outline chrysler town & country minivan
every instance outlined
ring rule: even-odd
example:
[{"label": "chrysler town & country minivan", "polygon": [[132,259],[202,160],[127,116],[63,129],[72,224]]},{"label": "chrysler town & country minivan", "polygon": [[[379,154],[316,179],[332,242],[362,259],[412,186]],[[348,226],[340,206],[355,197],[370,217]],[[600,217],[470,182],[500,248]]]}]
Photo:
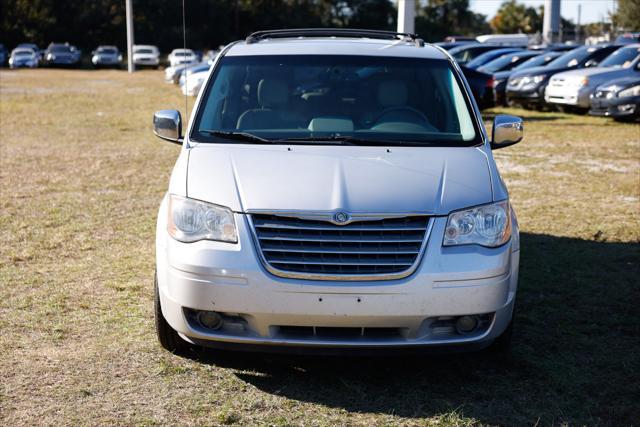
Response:
[{"label": "chrysler town & country minivan", "polygon": [[176,110],[161,110],[153,116],[156,136],[182,145],[157,219],[155,302],[157,335],[164,348],[179,352],[192,345],[242,349],[304,351],[317,349],[334,351],[424,348],[448,351],[506,347],[510,338],[518,280],[519,248],[518,224],[505,185],[498,172],[491,150],[517,143],[522,137],[522,120],[511,116],[495,117],[491,140],[460,68],[445,50],[423,42],[414,35],[366,30],[307,29],[258,32],[225,48],[216,59],[203,86],[184,134],[181,116]]}]

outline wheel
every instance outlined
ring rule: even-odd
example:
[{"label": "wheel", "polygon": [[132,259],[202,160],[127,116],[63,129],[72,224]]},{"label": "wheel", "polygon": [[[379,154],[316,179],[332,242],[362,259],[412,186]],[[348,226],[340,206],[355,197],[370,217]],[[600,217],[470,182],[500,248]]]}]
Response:
[{"label": "wheel", "polygon": [[493,354],[500,355],[505,355],[509,353],[511,345],[513,332],[513,327],[515,315],[516,310],[514,305],[514,307],[510,321],[507,327],[501,335],[497,337],[491,345],[487,349],[487,351]]},{"label": "wheel", "polygon": [[163,316],[162,312],[157,279],[157,272],[154,276],[154,307],[155,327],[158,340],[163,348],[175,354],[180,354],[189,349],[189,344],[181,338],[177,332],[171,327]]}]

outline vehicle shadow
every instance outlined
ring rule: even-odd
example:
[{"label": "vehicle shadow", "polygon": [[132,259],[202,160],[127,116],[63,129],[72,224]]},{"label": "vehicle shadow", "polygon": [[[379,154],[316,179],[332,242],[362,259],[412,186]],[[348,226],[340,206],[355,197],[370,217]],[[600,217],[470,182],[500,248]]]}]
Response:
[{"label": "vehicle shadow", "polygon": [[351,412],[389,414],[409,418],[420,418],[447,414],[453,411],[483,423],[512,425],[567,422],[571,424],[631,424],[638,411],[632,378],[636,378],[639,367],[640,297],[639,274],[640,246],[637,242],[617,243],[523,233],[521,237],[522,252],[518,304],[512,350],[508,356],[497,356],[482,352],[450,356],[360,357],[310,357],[201,350],[188,356],[197,360],[233,370],[238,378],[265,392],[303,402],[310,402]]}]

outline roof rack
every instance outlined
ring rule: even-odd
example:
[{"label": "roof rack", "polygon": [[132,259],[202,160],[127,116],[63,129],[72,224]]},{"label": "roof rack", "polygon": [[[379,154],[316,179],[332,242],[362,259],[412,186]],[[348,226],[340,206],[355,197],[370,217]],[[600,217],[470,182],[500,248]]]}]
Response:
[{"label": "roof rack", "polygon": [[414,42],[417,47],[424,47],[424,41],[419,38],[417,34],[378,30],[337,28],[310,28],[306,29],[296,29],[268,30],[255,32],[251,34],[246,38],[245,43],[250,44],[255,43],[261,40],[271,38],[286,38],[309,37],[335,37],[358,38],[364,38],[394,40],[405,40]]}]

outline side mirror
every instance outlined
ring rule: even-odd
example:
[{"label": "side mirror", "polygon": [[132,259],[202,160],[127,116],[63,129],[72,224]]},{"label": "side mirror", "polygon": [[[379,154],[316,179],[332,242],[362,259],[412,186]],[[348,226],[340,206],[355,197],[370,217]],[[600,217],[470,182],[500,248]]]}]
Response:
[{"label": "side mirror", "polygon": [[523,137],[523,122],[521,118],[515,116],[505,115],[497,115],[494,120],[492,130],[491,148],[496,149],[503,148],[517,143],[521,141]]},{"label": "side mirror", "polygon": [[598,63],[598,61],[594,59],[591,59],[585,63],[585,67],[592,67],[597,65]]},{"label": "side mirror", "polygon": [[178,144],[182,144],[182,121],[180,112],[176,110],[160,110],[155,113],[153,119],[153,130],[155,135],[160,138]]}]

